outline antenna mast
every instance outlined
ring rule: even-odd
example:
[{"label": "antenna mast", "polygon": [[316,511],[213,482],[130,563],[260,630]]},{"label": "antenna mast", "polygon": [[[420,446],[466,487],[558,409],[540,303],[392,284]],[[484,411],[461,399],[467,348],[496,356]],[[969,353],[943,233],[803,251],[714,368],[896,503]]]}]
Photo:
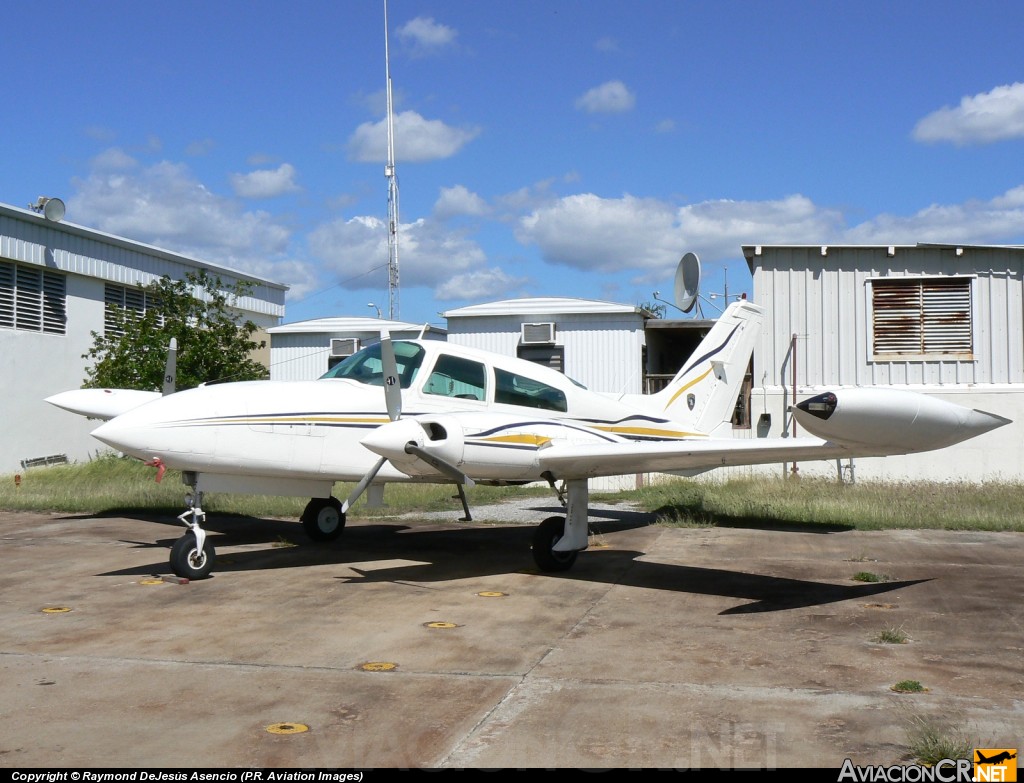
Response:
[{"label": "antenna mast", "polygon": [[387,160],[385,172],[388,182],[388,244],[389,250],[388,273],[389,295],[389,318],[395,320],[399,313],[399,244],[398,240],[399,220],[399,204],[397,179],[395,168],[392,91],[389,62],[388,41],[387,0],[384,1],[385,51],[386,73],[387,141]]}]

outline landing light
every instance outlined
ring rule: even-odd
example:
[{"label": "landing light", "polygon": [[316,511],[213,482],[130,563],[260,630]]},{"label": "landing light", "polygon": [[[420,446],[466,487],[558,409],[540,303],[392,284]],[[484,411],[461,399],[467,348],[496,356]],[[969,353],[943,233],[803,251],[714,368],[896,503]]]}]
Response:
[{"label": "landing light", "polygon": [[806,400],[798,404],[797,408],[818,418],[826,420],[836,411],[837,399],[834,393],[828,392]]}]

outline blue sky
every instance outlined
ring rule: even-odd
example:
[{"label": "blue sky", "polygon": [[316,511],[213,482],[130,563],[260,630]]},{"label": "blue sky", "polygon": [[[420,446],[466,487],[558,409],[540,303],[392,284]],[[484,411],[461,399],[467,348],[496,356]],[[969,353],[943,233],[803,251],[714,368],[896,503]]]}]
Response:
[{"label": "blue sky", "polygon": [[[697,2],[650,0],[389,0],[388,15],[400,205],[400,319],[444,324],[438,313],[460,306],[519,296],[575,296],[635,304],[670,297],[676,264],[685,251],[698,253],[704,270],[703,293],[751,291],[742,244],[805,243],[1024,243],[1024,3],[1001,2]],[[384,0],[65,2],[6,7],[1,61],[5,75],[0,201],[24,208],[41,195],[60,196],[66,203],[68,220],[288,283],[287,322],[324,316],[388,314]]]}]

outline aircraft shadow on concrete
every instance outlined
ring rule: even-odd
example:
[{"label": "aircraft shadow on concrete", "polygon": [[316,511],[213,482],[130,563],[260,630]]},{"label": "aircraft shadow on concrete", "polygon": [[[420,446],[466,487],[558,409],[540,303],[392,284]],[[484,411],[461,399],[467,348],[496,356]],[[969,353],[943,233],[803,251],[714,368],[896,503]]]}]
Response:
[{"label": "aircraft shadow on concrete", "polygon": [[[457,527],[446,521],[441,526],[359,521],[348,526],[338,540],[325,543],[308,542],[300,525],[294,521],[222,516],[208,525],[218,556],[213,578],[233,572],[330,565],[348,568],[356,574],[332,577],[350,584],[395,583],[430,583],[524,572],[547,578],[614,584],[676,592],[742,599],[746,602],[722,611],[722,615],[778,611],[867,598],[931,580],[927,579],[846,585],[748,573],[732,570],[638,560],[646,553],[637,550],[593,547],[580,555],[570,572],[544,573],[535,568],[530,549],[534,525],[470,523]],[[611,545],[616,542],[602,537],[650,525],[649,515],[615,511],[591,524],[591,532]],[[108,572],[100,576],[162,574],[169,570],[165,558],[156,563]],[[123,541],[139,548],[169,549],[178,536],[153,542]],[[379,569],[359,569],[358,563],[399,560],[416,562]],[[230,552],[230,547],[247,546],[267,543],[266,549]],[[164,523],[147,516],[146,521]]]}]

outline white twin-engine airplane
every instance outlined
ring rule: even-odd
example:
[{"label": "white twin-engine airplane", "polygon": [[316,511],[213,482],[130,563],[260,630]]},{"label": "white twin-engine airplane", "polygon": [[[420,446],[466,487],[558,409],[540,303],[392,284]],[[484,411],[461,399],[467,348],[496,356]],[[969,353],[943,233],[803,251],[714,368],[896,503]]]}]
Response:
[{"label": "white twin-engine airplane", "polygon": [[[368,488],[378,501],[386,482],[411,481],[456,483],[468,518],[464,485],[549,482],[566,508],[566,515],[544,519],[533,536],[533,558],[542,571],[566,571],[588,544],[588,478],[648,472],[691,474],[721,466],[901,454],[942,448],[1010,423],[1004,418],[907,391],[851,388],[816,395],[797,404],[792,415],[815,437],[736,439],[718,434],[727,428],[763,317],[763,309],[743,300],[730,306],[667,388],[654,395],[612,395],[590,392],[561,373],[529,362],[436,341],[393,341],[387,336],[343,361],[318,380],[306,382],[257,381],[210,385],[170,394],[116,390],[74,390],[47,398],[50,403],[83,415],[107,419],[92,435],[115,449],[156,466],[180,470],[191,489],[181,521],[189,530],[171,549],[170,566],[177,575],[195,580],[210,575],[216,554],[203,528],[202,495],[211,491],[312,497],[300,519],[313,540],[332,540],[342,533],[347,511]],[[344,503],[332,497],[334,483],[356,482]]]}]

